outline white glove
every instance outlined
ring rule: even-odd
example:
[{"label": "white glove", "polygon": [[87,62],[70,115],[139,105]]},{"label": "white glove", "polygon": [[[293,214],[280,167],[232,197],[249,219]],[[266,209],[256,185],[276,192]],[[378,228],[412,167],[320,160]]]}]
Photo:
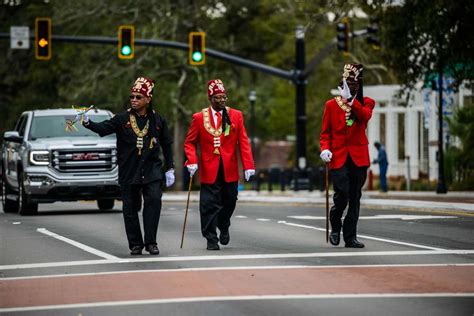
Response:
[{"label": "white glove", "polygon": [[330,162],[332,157],[332,152],[327,149],[326,149],[322,151],[320,155],[321,159],[325,162]]},{"label": "white glove", "polygon": [[342,97],[347,100],[349,100],[352,96],[348,85],[345,79],[343,79],[343,88],[342,88],[338,86],[338,89],[340,93],[341,97]]},{"label": "white glove", "polygon": [[75,122],[81,121],[81,115],[82,117],[82,123],[86,123],[86,125],[89,121],[89,117],[87,113],[86,112],[82,113],[80,112],[77,114],[76,115],[74,119],[74,123]]},{"label": "white glove", "polygon": [[198,168],[198,165],[196,164],[189,164],[191,165],[187,165],[187,168],[189,172],[191,177],[194,175]]},{"label": "white glove", "polygon": [[175,178],[174,169],[171,169],[165,172],[166,182],[166,187],[169,187],[173,185],[175,181]]},{"label": "white glove", "polygon": [[247,181],[249,181],[251,176],[255,175],[255,170],[253,169],[249,169],[244,171],[245,179]]}]

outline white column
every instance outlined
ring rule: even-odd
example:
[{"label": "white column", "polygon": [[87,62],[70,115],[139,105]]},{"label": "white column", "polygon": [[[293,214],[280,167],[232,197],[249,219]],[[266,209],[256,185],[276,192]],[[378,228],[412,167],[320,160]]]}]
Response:
[{"label": "white column", "polygon": [[395,175],[399,175],[398,146],[398,116],[393,107],[394,103],[390,102],[387,108],[386,116],[385,121],[386,121],[385,134],[386,143],[385,145],[387,152],[388,161],[389,165],[387,174],[388,176]]},{"label": "white column", "polygon": [[[377,151],[373,144],[377,141],[380,141],[380,110],[375,112],[373,112],[371,120],[369,122],[367,131],[368,135],[369,145],[369,149],[370,161],[371,161],[377,157]],[[375,168],[372,164],[371,169],[374,174],[379,174],[379,168]]]},{"label": "white column", "polygon": [[438,179],[438,163],[436,158],[436,154],[438,150],[438,119],[437,102],[438,94],[433,92],[431,95],[431,106],[429,128],[429,137],[428,135],[429,143],[429,180],[434,181]]},{"label": "white column", "polygon": [[407,112],[405,114],[405,156],[410,156],[410,178],[413,180],[418,179],[419,173],[419,159],[418,136],[419,136],[418,129],[418,118],[417,111],[410,107],[411,108],[407,108]]}]

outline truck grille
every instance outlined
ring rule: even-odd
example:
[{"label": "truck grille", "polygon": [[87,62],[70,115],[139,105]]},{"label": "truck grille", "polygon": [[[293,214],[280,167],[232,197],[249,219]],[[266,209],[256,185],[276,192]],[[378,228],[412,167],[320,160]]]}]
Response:
[{"label": "truck grille", "polygon": [[116,149],[84,149],[80,150],[74,149],[68,150],[53,150],[52,155],[52,166],[60,172],[69,173],[103,172],[110,171],[116,167],[117,158],[116,157]]}]

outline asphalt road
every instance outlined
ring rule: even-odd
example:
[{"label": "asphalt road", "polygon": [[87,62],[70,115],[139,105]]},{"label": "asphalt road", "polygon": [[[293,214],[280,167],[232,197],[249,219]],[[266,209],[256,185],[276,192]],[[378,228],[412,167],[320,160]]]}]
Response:
[{"label": "asphalt road", "polygon": [[164,203],[158,234],[160,256],[144,255],[135,259],[129,256],[119,202],[113,211],[97,212],[95,202],[40,204],[40,215],[27,217],[0,212],[0,313],[18,315],[310,315],[474,315],[474,214],[449,211],[406,210],[367,208],[362,210],[358,230],[359,240],[366,244],[366,248],[359,250],[331,246],[325,242],[324,206],[277,203],[238,203],[231,227],[231,243],[217,251],[206,251],[206,241],[201,237],[197,202],[191,204],[183,250],[179,248],[184,216],[184,203]]}]

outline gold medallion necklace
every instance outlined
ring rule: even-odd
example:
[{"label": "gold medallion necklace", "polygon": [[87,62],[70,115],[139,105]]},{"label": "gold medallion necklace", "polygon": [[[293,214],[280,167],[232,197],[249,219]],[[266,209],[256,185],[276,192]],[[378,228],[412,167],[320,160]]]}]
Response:
[{"label": "gold medallion necklace", "polygon": [[148,133],[149,125],[149,120],[147,119],[145,127],[141,130],[139,129],[135,116],[132,114],[130,114],[130,121],[133,132],[135,133],[137,137],[136,146],[138,150],[138,155],[141,155],[141,153],[143,146],[143,137]]},{"label": "gold medallion necklace", "polygon": [[[203,121],[205,129],[214,137],[214,148],[215,148],[213,153],[217,155],[220,155],[219,147],[221,146],[220,137],[222,133],[222,126],[218,128],[216,128],[212,127],[212,125],[210,121],[210,116],[209,112],[213,111],[208,108],[204,108],[203,110],[202,108],[203,117]],[[226,108],[229,113],[230,108],[226,107]]]}]

